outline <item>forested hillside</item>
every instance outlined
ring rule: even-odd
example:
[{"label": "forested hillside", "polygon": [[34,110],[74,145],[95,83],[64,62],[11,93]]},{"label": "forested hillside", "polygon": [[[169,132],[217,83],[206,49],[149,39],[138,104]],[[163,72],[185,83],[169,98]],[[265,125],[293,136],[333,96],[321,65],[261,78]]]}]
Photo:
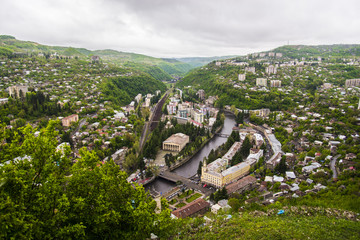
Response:
[{"label": "forested hillside", "polygon": [[310,57],[321,57],[326,58],[330,56],[328,55],[335,56],[341,58],[343,57],[360,56],[360,44],[335,44],[333,45],[320,45],[316,46],[300,45],[291,45],[283,46],[270,51],[275,52],[282,53],[284,57],[294,58],[303,57],[307,58]]},{"label": "forested hillside", "polygon": [[44,45],[33,42],[17,40],[15,37],[6,35],[0,35],[0,56],[5,56],[10,57],[16,54],[37,54],[41,53],[47,56],[56,53],[61,56],[77,57],[82,58],[88,58],[94,55],[99,56],[102,61],[105,62],[115,64],[119,66],[127,66],[148,73],[156,79],[161,80],[169,80],[173,77],[170,75],[183,75],[193,68],[191,65],[174,59],[171,60],[152,57],[140,54],[130,53],[113,50],[97,50],[93,51],[82,48],[51,46]]},{"label": "forested hillside", "polygon": [[163,83],[147,75],[143,74],[131,76],[123,76],[110,78],[103,82],[102,86],[102,90],[104,94],[106,100],[109,100],[120,105],[129,104],[132,99],[138,94],[140,93],[144,95],[148,93],[155,93],[156,90],[160,90],[163,92],[165,91],[166,87]]}]

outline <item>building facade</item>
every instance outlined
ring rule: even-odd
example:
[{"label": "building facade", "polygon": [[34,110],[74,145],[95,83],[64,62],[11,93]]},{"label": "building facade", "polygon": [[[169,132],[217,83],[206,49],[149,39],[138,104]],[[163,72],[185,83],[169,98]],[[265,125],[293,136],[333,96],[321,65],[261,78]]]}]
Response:
[{"label": "building facade", "polygon": [[241,142],[235,142],[229,150],[223,157],[216,160],[207,165],[205,161],[202,168],[201,181],[204,183],[220,188],[230,183],[235,181],[243,176],[247,175],[250,169],[250,165],[248,163],[244,162],[238,164],[229,168],[227,168],[232,158],[235,154],[241,147]]},{"label": "building facade", "polygon": [[360,86],[360,79],[348,79],[347,81],[346,79],[345,86],[345,87],[349,88],[348,87]]},{"label": "building facade", "polygon": [[263,109],[249,110],[250,115],[251,114],[253,114],[259,117],[265,117],[269,116],[270,112],[271,112],[270,109],[264,108],[266,109]]},{"label": "building facade", "polygon": [[256,71],[255,67],[245,67],[245,72],[250,72],[254,74],[255,74],[255,69]]},{"label": "building facade", "polygon": [[256,85],[258,86],[262,86],[266,87],[267,85],[267,79],[263,78],[256,78]]},{"label": "building facade", "polygon": [[281,80],[271,80],[270,83],[270,87],[281,87]]},{"label": "building facade", "polygon": [[196,94],[196,96],[197,94],[200,100],[204,100],[205,98],[205,91],[203,89],[201,89],[199,90],[198,91]]},{"label": "building facade", "polygon": [[246,74],[238,74],[238,80],[240,81],[244,81],[246,78]]},{"label": "building facade", "polygon": [[268,65],[270,66],[266,67],[265,72],[270,75],[271,74],[276,74],[277,72],[277,67],[272,65]]},{"label": "building facade", "polygon": [[169,115],[176,114],[177,103],[175,102],[170,102],[167,106],[167,110]]},{"label": "building facade", "polygon": [[194,121],[201,123],[205,122],[204,121],[204,114],[201,112],[195,109],[193,113]]},{"label": "building facade", "polygon": [[169,151],[180,152],[185,146],[189,141],[189,136],[186,135],[182,133],[176,133],[171,136],[163,142],[163,150]]},{"label": "building facade", "polygon": [[28,87],[26,86],[15,85],[17,86],[12,86],[8,88],[9,94],[12,97],[16,98],[21,96],[25,97],[27,92],[28,92]]},{"label": "building facade", "polygon": [[62,125],[66,127],[69,127],[70,126],[72,122],[76,122],[80,119],[79,118],[77,114],[72,114],[74,115],[71,115],[62,119]]}]

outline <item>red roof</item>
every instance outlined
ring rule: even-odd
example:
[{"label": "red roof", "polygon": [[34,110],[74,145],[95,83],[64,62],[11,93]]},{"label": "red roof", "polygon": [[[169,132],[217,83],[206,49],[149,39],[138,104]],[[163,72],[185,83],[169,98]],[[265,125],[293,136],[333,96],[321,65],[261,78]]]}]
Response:
[{"label": "red roof", "polygon": [[187,205],[172,212],[176,217],[181,218],[185,218],[190,216],[204,209],[204,208],[208,208],[210,207],[210,203],[206,202],[204,199],[200,198],[199,198]]}]

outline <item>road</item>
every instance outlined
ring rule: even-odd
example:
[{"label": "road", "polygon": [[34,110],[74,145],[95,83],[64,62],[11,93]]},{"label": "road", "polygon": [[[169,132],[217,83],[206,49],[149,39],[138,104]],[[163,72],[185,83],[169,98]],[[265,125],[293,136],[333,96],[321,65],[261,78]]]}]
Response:
[{"label": "road", "polygon": [[336,163],[337,159],[341,156],[340,154],[332,158],[330,163],[330,167],[333,172],[333,179],[335,179],[339,176],[338,175],[336,168]]},{"label": "road", "polygon": [[165,171],[161,173],[159,177],[160,177],[173,182],[181,181],[184,184],[189,188],[195,189],[202,192],[205,196],[209,196],[210,194],[214,192],[208,188],[205,188],[200,185],[197,184],[192,182],[192,181],[187,178],[181,176],[169,171]]}]

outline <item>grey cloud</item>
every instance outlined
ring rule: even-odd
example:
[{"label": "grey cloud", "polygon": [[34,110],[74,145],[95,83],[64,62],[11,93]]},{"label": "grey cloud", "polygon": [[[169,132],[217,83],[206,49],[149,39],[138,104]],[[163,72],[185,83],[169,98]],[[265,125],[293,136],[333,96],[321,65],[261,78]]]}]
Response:
[{"label": "grey cloud", "polygon": [[204,56],[251,53],[255,50],[264,50],[282,45],[289,41],[294,44],[345,43],[359,43],[360,34],[357,30],[360,26],[357,10],[360,9],[360,2],[353,0],[336,1],[328,0],[309,1],[263,0],[195,0],[172,1],[168,0],[100,0],[78,1],[65,0],[59,1],[31,0],[4,0],[0,12],[0,34],[11,34],[20,39],[37,41],[41,43],[63,45],[67,46],[74,43],[76,47],[84,47],[92,49],[98,49],[111,48],[123,51],[131,51],[161,57],[184,56]]}]

